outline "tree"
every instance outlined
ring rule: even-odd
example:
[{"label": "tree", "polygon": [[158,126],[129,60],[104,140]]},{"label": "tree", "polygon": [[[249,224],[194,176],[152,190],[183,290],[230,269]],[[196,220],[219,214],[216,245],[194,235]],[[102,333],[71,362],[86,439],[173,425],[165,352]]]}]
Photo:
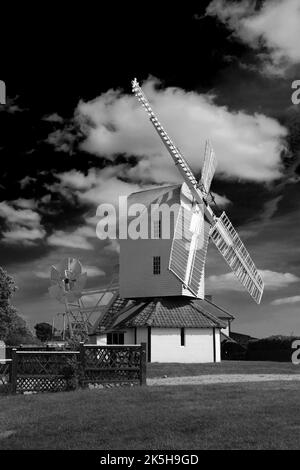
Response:
[{"label": "tree", "polygon": [[52,326],[48,323],[43,322],[45,323],[40,323],[36,324],[34,328],[35,328],[36,332],[36,336],[40,341],[44,342],[52,339]]},{"label": "tree", "polygon": [[16,308],[11,305],[10,300],[17,288],[14,280],[5,270],[0,267],[0,339],[4,340],[7,345],[18,345],[22,343],[28,343],[33,341],[33,337],[28,328],[25,321],[18,315]]}]

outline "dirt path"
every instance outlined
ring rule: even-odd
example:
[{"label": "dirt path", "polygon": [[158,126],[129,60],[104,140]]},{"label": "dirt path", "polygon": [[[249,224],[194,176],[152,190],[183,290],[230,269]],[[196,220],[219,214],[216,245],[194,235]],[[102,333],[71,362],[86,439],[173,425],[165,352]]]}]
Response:
[{"label": "dirt path", "polygon": [[155,378],[147,379],[147,385],[154,386],[152,385],[157,385],[161,386],[166,385],[176,385],[199,384],[208,384],[227,383],[250,382],[278,381],[300,381],[300,374],[221,374],[219,375],[211,375],[191,376],[173,377],[159,378]]}]

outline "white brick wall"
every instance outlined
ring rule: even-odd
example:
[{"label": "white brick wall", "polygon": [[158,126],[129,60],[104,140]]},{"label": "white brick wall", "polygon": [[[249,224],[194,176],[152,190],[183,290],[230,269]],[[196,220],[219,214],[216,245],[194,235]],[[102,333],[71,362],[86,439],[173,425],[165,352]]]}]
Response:
[{"label": "white brick wall", "polygon": [[[214,361],[213,338],[213,329],[199,329],[185,328],[185,346],[181,346],[180,328],[151,328],[151,362],[160,362],[201,363],[212,362]],[[216,361],[220,362],[220,339],[218,330],[215,330],[216,334]]]}]

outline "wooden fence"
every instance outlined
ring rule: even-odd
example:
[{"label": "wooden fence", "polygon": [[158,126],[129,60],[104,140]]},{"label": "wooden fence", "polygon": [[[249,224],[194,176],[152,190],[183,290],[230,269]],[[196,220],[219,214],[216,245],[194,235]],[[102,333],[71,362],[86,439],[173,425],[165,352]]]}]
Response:
[{"label": "wooden fence", "polygon": [[50,392],[70,390],[78,386],[85,387],[92,385],[111,385],[146,384],[146,343],[139,345],[112,345],[108,346],[88,345],[81,344],[79,351],[29,351],[13,349],[10,358],[0,364],[0,383],[10,384],[12,393],[33,392]]},{"label": "wooden fence", "polygon": [[4,360],[0,360],[0,386],[5,387],[11,382],[11,370],[12,360],[10,359],[6,359]]}]

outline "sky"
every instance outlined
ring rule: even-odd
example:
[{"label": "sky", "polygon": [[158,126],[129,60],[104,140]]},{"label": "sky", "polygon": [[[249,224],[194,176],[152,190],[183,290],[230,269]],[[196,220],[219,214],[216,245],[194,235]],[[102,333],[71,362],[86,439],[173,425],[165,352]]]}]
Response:
[{"label": "sky", "polygon": [[300,109],[291,101],[293,81],[300,80],[300,0],[230,1],[201,1],[197,7],[172,6],[172,10],[152,7],[143,12],[136,4],[131,10],[103,7],[98,12],[91,7],[73,8],[73,12],[34,10],[18,11],[13,24],[0,30],[4,47],[1,59],[0,79],[6,82],[7,105],[0,105],[0,265],[16,278],[18,289],[13,301],[31,328],[38,322],[48,321],[63,308],[48,295],[50,268],[66,256],[79,258],[88,274],[88,287],[101,287],[107,285],[118,262],[119,250],[117,241],[101,241],[96,236],[97,208],[100,203],[117,203],[118,198],[139,190],[182,182],[180,176],[131,91],[131,79],[137,77],[158,116],[186,158],[196,175],[200,175],[206,138],[211,139],[219,164],[211,187],[218,205],[225,210],[248,249],[265,282],[265,293],[258,307],[238,283],[213,245],[209,246],[206,269],[206,293],[212,295],[215,302],[235,315],[232,330],[259,337],[281,334],[300,334],[300,202],[299,198],[300,164]]}]

